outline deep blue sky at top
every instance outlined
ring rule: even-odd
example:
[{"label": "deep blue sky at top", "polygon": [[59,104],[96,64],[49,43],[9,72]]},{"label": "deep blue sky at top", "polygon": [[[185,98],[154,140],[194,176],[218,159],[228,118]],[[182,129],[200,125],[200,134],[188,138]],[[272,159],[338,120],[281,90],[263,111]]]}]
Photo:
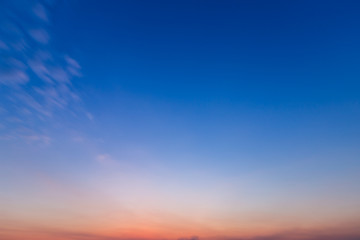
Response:
[{"label": "deep blue sky at top", "polygon": [[222,2],[214,1],[120,1],[113,2],[78,1],[70,8],[61,8],[60,16],[54,16],[56,28],[63,37],[57,40],[67,48],[76,46],[80,60],[86,70],[88,83],[93,83],[94,87],[106,90],[121,88],[136,93],[154,96],[164,100],[177,101],[196,101],[221,100],[237,103],[276,105],[289,103],[302,104],[352,100],[358,97],[358,73],[360,29],[359,30],[360,17],[357,10],[360,4],[355,1],[346,1],[342,3],[338,1],[226,1]]},{"label": "deep blue sky at top", "polygon": [[[5,6],[18,3],[20,12],[9,10],[0,18],[26,27],[12,38],[13,28],[5,27],[10,36],[0,39],[9,46],[23,40],[31,47],[20,51],[24,65],[11,58],[13,49],[6,50],[10,57],[2,61],[6,71],[0,71],[0,83],[5,82],[4,93],[11,88],[3,106],[4,130],[9,129],[1,146],[5,153],[3,158],[13,167],[29,166],[60,175],[91,184],[100,175],[109,176],[98,166],[113,162],[119,163],[119,170],[114,166],[114,176],[121,176],[126,166],[135,176],[153,175],[155,184],[166,189],[168,183],[177,182],[186,189],[201,180],[208,189],[215,182],[235,189],[247,179],[258,183],[248,184],[248,188],[261,193],[255,197],[269,203],[267,196],[289,196],[300,200],[310,196],[314,199],[337,197],[345,199],[341,204],[357,207],[359,197],[360,141],[360,1],[119,1],[103,1],[80,0],[45,3],[49,21],[43,19],[40,24],[41,17],[23,2],[7,2]],[[54,58],[40,61],[32,66],[41,50]],[[55,81],[50,81],[35,72],[40,69],[52,77]],[[14,87],[4,76],[19,82]],[[18,176],[5,169],[9,176]],[[338,194],[341,188],[348,194]],[[330,196],[319,190],[330,191]],[[26,20],[33,15],[33,22]],[[129,177],[125,183],[133,183]],[[109,185],[120,183],[119,179]]]},{"label": "deep blue sky at top", "polygon": [[60,49],[65,49],[81,63],[84,78],[76,86],[85,93],[84,101],[95,116],[101,126],[101,135],[117,141],[122,138],[139,143],[164,146],[160,151],[181,152],[185,150],[204,151],[216,157],[229,156],[246,151],[256,154],[273,154],[270,158],[275,160],[288,151],[293,153],[314,147],[320,149],[349,143],[354,147],[359,131],[359,102],[360,18],[359,1],[102,1],[76,1],[69,7],[60,7],[54,11],[53,19],[54,43]]}]

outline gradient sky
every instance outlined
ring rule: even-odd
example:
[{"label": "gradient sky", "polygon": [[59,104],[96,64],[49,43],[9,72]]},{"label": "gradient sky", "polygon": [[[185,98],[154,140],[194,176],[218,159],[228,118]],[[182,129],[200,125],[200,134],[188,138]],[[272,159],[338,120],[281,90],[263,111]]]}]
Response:
[{"label": "gradient sky", "polygon": [[223,240],[355,240],[360,238],[360,1],[112,1],[0,0],[0,240],[115,240],[136,239]]}]

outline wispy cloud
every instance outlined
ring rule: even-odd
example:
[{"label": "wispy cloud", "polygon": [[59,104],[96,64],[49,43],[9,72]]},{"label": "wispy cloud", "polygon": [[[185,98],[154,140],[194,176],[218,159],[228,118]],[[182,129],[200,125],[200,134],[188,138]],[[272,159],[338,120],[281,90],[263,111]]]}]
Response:
[{"label": "wispy cloud", "polygon": [[[51,29],[50,19],[51,13],[50,7],[54,7],[55,1],[49,1],[33,0],[29,1],[17,0],[12,1],[0,1],[0,37],[0,107],[6,110],[1,119],[4,126],[10,125],[14,126],[14,122],[9,122],[4,119],[17,118],[22,119],[21,127],[26,127],[27,118],[36,119],[40,121],[47,121],[54,117],[54,112],[59,111],[64,111],[77,112],[73,109],[80,109],[75,105],[79,105],[81,98],[74,88],[72,82],[76,78],[81,77],[81,66],[77,61],[67,54],[59,52],[52,46]],[[89,115],[83,111],[84,116]]]},{"label": "wispy cloud", "polygon": [[105,153],[103,154],[98,154],[96,157],[96,161],[101,164],[106,165],[112,165],[116,163],[116,162],[111,156],[111,155]]},{"label": "wispy cloud", "polygon": [[41,28],[37,29],[30,29],[29,32],[30,36],[35,40],[40,43],[45,44],[47,44],[49,40],[49,35],[45,29]]},{"label": "wispy cloud", "polygon": [[52,139],[48,136],[44,135],[23,135],[22,138],[28,141],[32,142],[36,141],[34,142],[40,142],[45,144],[49,144],[51,140]]},{"label": "wispy cloud", "polygon": [[38,3],[34,5],[33,10],[34,14],[40,19],[46,22],[48,22],[49,18],[48,20],[48,14],[45,8],[41,3]]}]

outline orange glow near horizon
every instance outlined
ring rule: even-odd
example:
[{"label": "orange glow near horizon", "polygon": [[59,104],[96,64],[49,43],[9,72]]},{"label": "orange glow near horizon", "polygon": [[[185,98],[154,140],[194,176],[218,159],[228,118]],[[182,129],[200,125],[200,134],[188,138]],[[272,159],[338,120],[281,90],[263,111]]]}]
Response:
[{"label": "orange glow near horizon", "polygon": [[360,1],[224,0],[0,0],[0,240],[360,240]]},{"label": "orange glow near horizon", "polygon": [[[0,239],[13,240],[20,240],[25,238],[29,240],[47,240],[52,239],[56,240],[77,239],[83,240],[138,239],[150,240],[161,239],[168,239],[172,240],[181,239],[187,239],[193,236],[202,239],[212,240],[231,239],[251,239],[259,237],[282,240],[285,239],[323,239],[324,236],[337,236],[345,239],[360,235],[360,231],[357,227],[359,222],[353,222],[345,224],[323,224],[317,225],[313,223],[306,226],[300,222],[292,225],[275,224],[269,220],[269,222],[246,224],[246,220],[242,223],[216,222],[212,221],[199,223],[191,219],[174,221],[174,219],[168,218],[146,218],[128,221],[124,218],[120,220],[116,221],[114,216],[106,218],[103,217],[97,221],[83,218],[72,216],[73,221],[67,222],[28,223],[17,221],[1,221],[0,235]],[[105,222],[104,219],[114,219]]]}]

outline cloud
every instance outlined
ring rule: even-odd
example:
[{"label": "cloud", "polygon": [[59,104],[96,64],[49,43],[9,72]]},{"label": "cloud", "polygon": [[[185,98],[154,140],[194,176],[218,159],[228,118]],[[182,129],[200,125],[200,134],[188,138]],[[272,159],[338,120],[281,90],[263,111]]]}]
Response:
[{"label": "cloud", "polygon": [[74,79],[81,77],[81,65],[73,58],[69,54],[60,52],[51,45],[51,34],[49,20],[51,14],[51,10],[56,2],[55,0],[31,0],[27,1],[19,0],[0,2],[0,93],[0,108],[5,109],[6,114],[3,114],[1,124],[8,129],[16,123],[12,121],[7,121],[4,119],[22,119],[22,121],[17,123],[19,128],[30,127],[30,122],[39,121],[49,121],[54,118],[55,112],[63,111],[71,113],[73,115],[81,114],[88,118],[87,113],[80,105],[81,99],[73,84]]},{"label": "cloud", "polygon": [[0,50],[8,50],[9,49],[7,45],[8,44],[6,44],[2,41],[0,39]]},{"label": "cloud", "polygon": [[9,86],[13,86],[26,83],[30,80],[26,72],[26,65],[19,60],[13,57],[9,56],[5,57],[2,57],[2,61],[0,60],[2,64],[0,68],[0,84],[6,85]]},{"label": "cloud", "polygon": [[[16,140],[20,140],[26,143],[34,145],[42,145],[40,146],[48,145],[52,142],[52,138],[48,135],[46,131],[43,131],[39,129],[22,127],[21,128],[17,128],[13,129],[12,130],[0,135],[0,140],[12,141]],[[12,117],[8,117],[5,121],[11,122],[15,124],[23,124],[24,121],[20,118]],[[6,127],[5,125],[1,124],[1,131],[3,131]]]},{"label": "cloud", "polygon": [[88,112],[87,114],[86,112],[86,116],[87,116],[89,120],[93,120],[94,118],[92,114]]},{"label": "cloud", "polygon": [[38,142],[48,145],[46,144],[50,144],[51,138],[49,136],[43,135],[23,135],[22,138],[27,141],[30,142]]},{"label": "cloud", "polygon": [[32,38],[40,43],[45,44],[49,43],[48,42],[50,37],[49,36],[49,35],[45,29],[33,29],[29,30],[29,33],[31,37],[34,37]]},{"label": "cloud", "polygon": [[65,56],[65,59],[68,64],[67,68],[68,72],[70,72],[72,75],[80,77],[81,75],[80,70],[81,68],[78,62],[70,57],[69,56]]},{"label": "cloud", "polygon": [[105,154],[100,154],[96,156],[96,159],[98,163],[106,165],[111,165],[117,162],[108,154],[104,153]]},{"label": "cloud", "polygon": [[72,141],[78,143],[82,143],[86,140],[82,137],[78,136],[74,137],[73,136]]},{"label": "cloud", "polygon": [[8,71],[1,71],[0,69],[0,84],[7,85],[12,85],[23,84],[29,81],[29,77],[28,76],[23,70],[17,69],[12,69]]},{"label": "cloud", "polygon": [[37,3],[33,8],[33,12],[35,15],[36,16],[40,19],[46,22],[48,22],[49,21],[47,12],[43,4],[39,3]]}]

